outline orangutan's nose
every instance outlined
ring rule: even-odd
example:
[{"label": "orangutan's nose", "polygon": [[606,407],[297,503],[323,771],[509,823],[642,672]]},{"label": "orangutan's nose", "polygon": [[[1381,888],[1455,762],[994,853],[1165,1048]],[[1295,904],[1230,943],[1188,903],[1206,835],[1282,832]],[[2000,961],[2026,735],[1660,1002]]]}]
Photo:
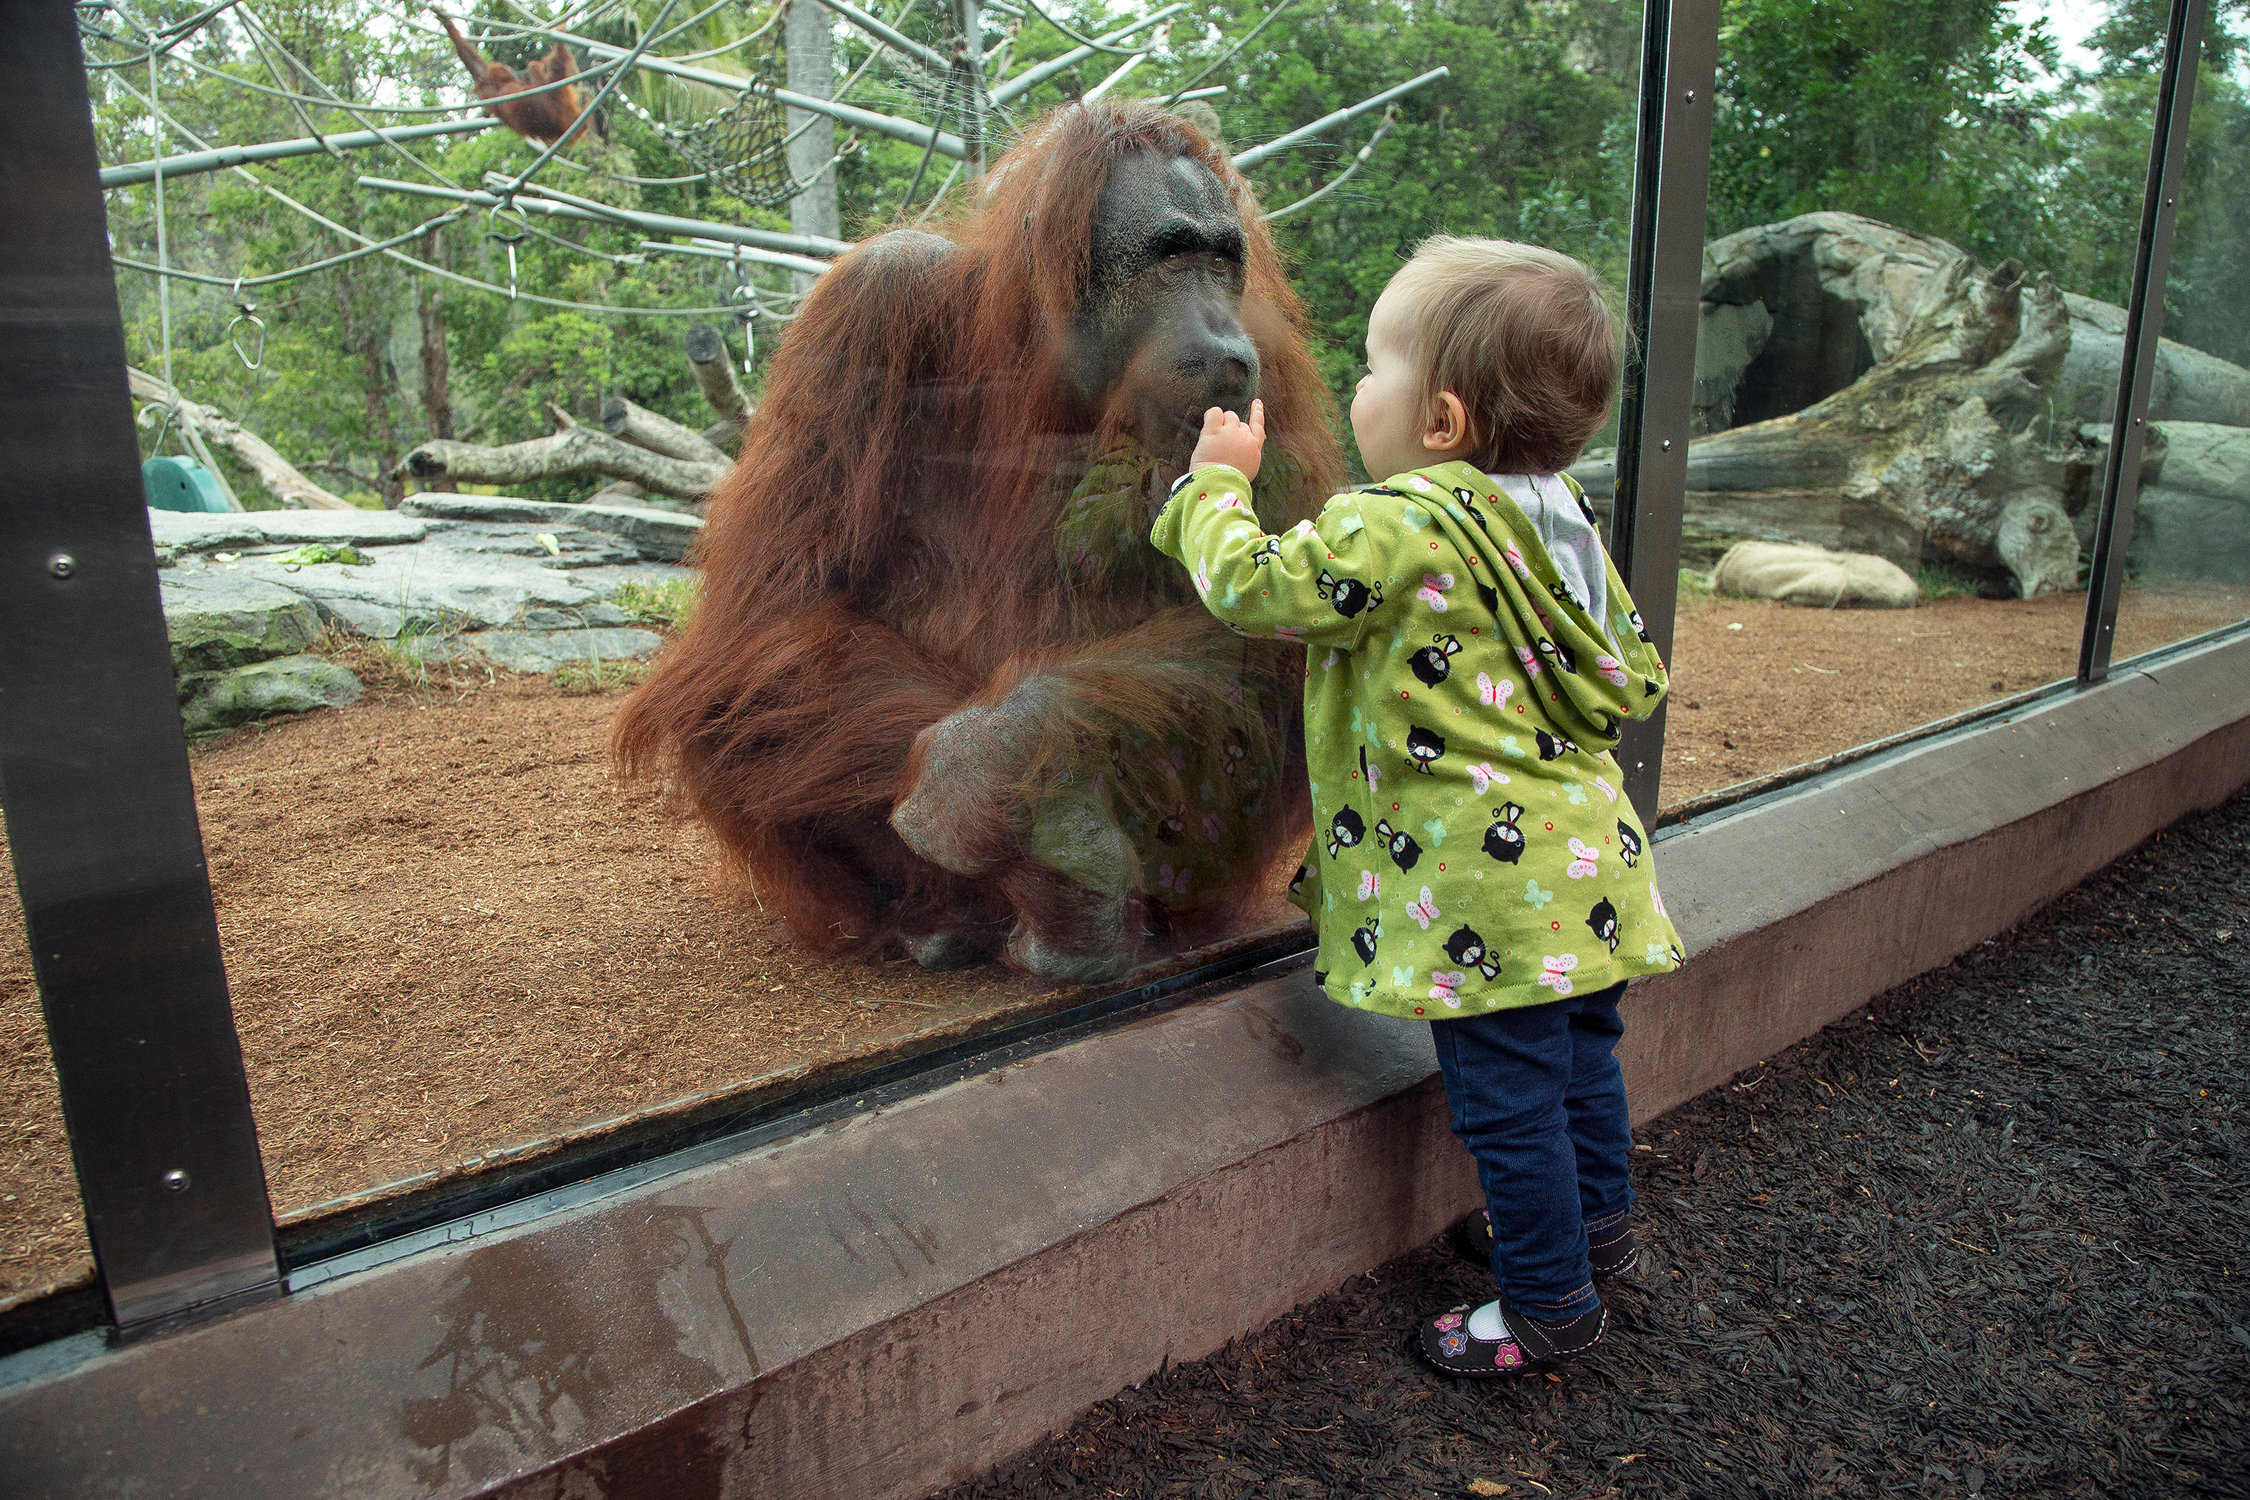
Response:
[{"label": "orangutan's nose", "polygon": [[1217,405],[1246,415],[1248,402],[1259,393],[1259,354],[1249,337],[1229,318],[1227,328],[1207,326],[1178,362],[1181,375],[1203,386],[1202,405]]}]

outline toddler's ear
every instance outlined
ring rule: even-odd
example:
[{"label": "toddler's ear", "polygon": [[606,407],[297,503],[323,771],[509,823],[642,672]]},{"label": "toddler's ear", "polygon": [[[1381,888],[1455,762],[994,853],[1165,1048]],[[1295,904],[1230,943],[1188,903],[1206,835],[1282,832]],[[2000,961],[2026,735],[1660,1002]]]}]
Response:
[{"label": "toddler's ear", "polygon": [[1464,447],[1471,439],[1470,423],[1464,404],[1456,394],[1450,391],[1440,391],[1431,400],[1422,440],[1424,448],[1433,453],[1445,453]]}]

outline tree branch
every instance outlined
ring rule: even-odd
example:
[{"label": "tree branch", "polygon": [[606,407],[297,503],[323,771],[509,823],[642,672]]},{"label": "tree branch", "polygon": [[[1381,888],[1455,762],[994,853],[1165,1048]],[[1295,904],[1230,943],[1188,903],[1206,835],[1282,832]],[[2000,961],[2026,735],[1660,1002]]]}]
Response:
[{"label": "tree branch", "polygon": [[512,485],[548,478],[587,474],[628,480],[648,490],[683,499],[697,499],[726,473],[727,464],[684,461],[629,444],[596,427],[574,423],[547,437],[501,446],[485,446],[438,438],[421,444],[406,455],[397,472],[425,482],[438,477],[469,483]]},{"label": "tree branch", "polygon": [[207,441],[225,447],[256,474],[260,481],[285,507],[330,510],[356,510],[355,506],[317,485],[254,434],[210,408],[185,399],[163,381],[137,369],[128,369],[131,397],[142,402],[170,407],[177,403],[175,420]]}]

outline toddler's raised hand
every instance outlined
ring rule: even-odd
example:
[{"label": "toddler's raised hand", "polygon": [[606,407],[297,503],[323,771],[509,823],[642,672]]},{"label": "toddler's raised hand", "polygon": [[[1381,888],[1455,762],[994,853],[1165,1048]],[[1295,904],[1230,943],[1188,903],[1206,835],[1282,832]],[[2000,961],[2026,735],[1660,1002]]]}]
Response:
[{"label": "toddler's raised hand", "polygon": [[1226,409],[1214,406],[1206,411],[1200,436],[1191,457],[1191,468],[1211,464],[1223,464],[1234,468],[1253,480],[1259,471],[1265,434],[1262,400],[1253,400],[1247,424]]}]

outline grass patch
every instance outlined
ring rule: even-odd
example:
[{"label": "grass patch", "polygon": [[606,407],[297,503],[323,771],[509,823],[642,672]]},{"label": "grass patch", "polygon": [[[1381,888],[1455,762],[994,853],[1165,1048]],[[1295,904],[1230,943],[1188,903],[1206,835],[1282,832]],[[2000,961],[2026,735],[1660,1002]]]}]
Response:
[{"label": "grass patch", "polygon": [[1678,570],[1677,597],[1679,602],[1686,603],[1707,600],[1715,597],[1708,570],[1681,568]]},{"label": "grass patch", "polygon": [[442,691],[457,698],[469,691],[496,682],[496,672],[481,656],[453,645],[453,632],[410,618],[397,638],[368,638],[331,625],[315,651],[349,669],[370,692],[400,694],[429,701]]},{"label": "grass patch", "polygon": [[1939,562],[1926,562],[1919,566],[1915,575],[1918,594],[1923,600],[1934,600],[1975,595],[1983,581],[1980,577]]},{"label": "grass patch", "polygon": [[556,669],[551,678],[558,692],[575,696],[593,695],[622,690],[643,681],[651,670],[647,664],[628,660],[605,661],[597,657],[586,660],[566,663]]},{"label": "grass patch", "polygon": [[685,626],[699,598],[700,580],[693,577],[667,580],[652,584],[628,580],[609,601],[633,623],[658,625],[675,629]]}]

